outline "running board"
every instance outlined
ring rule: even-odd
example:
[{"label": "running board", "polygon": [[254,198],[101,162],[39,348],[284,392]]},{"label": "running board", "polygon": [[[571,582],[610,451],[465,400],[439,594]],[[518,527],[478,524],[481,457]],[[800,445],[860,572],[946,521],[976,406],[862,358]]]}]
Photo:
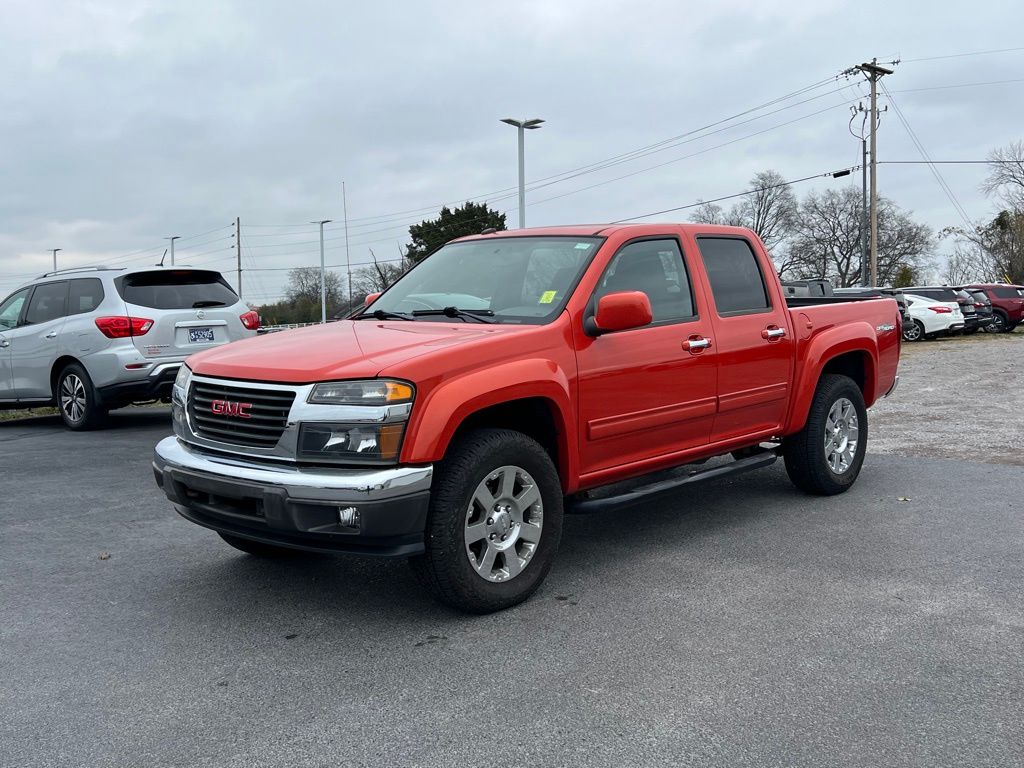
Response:
[{"label": "running board", "polygon": [[770,466],[775,463],[779,455],[776,449],[770,449],[726,464],[704,469],[696,469],[686,475],[652,483],[632,489],[618,495],[593,499],[568,499],[565,510],[566,514],[588,514],[602,512],[635,504],[690,484],[735,475]]}]

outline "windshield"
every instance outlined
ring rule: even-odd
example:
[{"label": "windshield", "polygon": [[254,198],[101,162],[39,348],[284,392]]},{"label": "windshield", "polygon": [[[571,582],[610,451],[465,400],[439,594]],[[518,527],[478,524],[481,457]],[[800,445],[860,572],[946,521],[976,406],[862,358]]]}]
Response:
[{"label": "windshield", "polygon": [[[548,236],[491,238],[452,243],[445,246],[416,266],[367,308],[363,313],[386,312],[414,314],[451,307],[472,312],[484,312],[496,322],[535,324],[547,322],[557,315],[601,242],[601,238],[585,237]],[[463,323],[466,318],[429,314],[424,319]]]}]

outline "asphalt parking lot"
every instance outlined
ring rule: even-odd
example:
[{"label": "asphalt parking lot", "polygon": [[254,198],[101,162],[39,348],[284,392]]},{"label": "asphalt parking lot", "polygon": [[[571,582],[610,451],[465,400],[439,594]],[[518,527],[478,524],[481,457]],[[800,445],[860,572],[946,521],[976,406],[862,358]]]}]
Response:
[{"label": "asphalt parking lot", "polygon": [[0,423],[0,766],[430,766],[825,765],[1016,766],[1024,763],[1024,530],[1019,501],[1024,495],[1024,467],[902,452],[870,453],[859,483],[846,495],[822,501],[792,489],[781,466],[698,487],[640,510],[569,519],[559,560],[541,591],[522,607],[489,617],[463,617],[428,600],[402,562],[330,558],[271,564],[236,553],[213,534],[179,519],[154,485],[149,467],[151,446],[169,430],[166,409],[119,412],[112,431],[71,435],[52,417]]}]

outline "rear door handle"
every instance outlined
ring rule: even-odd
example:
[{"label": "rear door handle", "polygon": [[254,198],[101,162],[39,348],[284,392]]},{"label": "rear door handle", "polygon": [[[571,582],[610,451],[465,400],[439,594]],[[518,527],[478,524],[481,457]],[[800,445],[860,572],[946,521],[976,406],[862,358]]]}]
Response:
[{"label": "rear door handle", "polygon": [[6,339],[0,339],[0,348],[6,348],[10,346],[10,342]]},{"label": "rear door handle", "polygon": [[687,340],[683,344],[684,348],[691,352],[698,352],[711,346],[711,340],[703,337],[694,337]]},{"label": "rear door handle", "polygon": [[44,336],[46,337],[44,338],[51,339],[56,338],[58,334],[57,335],[57,331],[52,331]]},{"label": "rear door handle", "polygon": [[786,335],[786,331],[784,328],[774,327],[769,327],[762,331],[762,336],[764,339],[771,340],[781,338]]}]

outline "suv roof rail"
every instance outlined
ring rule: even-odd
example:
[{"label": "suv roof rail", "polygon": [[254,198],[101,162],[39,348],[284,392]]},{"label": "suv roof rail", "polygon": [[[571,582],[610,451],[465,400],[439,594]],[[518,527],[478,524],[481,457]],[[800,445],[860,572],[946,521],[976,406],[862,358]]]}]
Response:
[{"label": "suv roof rail", "polygon": [[42,274],[37,279],[59,274],[86,271],[99,271],[122,270],[126,267],[112,267],[104,265],[90,265],[86,266],[73,267],[50,271]]}]

